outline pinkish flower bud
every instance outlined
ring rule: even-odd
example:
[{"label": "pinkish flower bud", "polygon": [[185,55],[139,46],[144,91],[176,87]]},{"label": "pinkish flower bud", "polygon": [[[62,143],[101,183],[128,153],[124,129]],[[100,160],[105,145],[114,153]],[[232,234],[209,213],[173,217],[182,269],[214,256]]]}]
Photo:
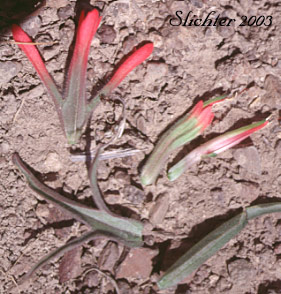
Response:
[{"label": "pinkish flower bud", "polygon": [[214,117],[214,114],[212,112],[212,107],[210,106],[206,106],[200,114],[198,118],[197,126],[201,127],[200,132],[201,134],[211,123]]},{"label": "pinkish flower bud", "polygon": [[208,147],[205,152],[206,155],[213,156],[218,154],[238,144],[252,134],[262,128],[268,124],[268,121],[264,120],[244,127],[242,127],[236,130],[228,132],[204,144],[204,145],[209,146]]},{"label": "pinkish flower bud", "polygon": [[176,180],[180,175],[192,165],[197,162],[201,160],[202,157],[207,156],[215,156],[220,153],[230,148],[239,143],[250,135],[254,132],[262,128],[268,124],[268,121],[262,119],[262,121],[254,123],[250,125],[228,132],[209,141],[198,147],[193,150],[175,165],[169,169],[168,174],[168,178],[172,181]]},{"label": "pinkish flower bud", "polygon": [[187,118],[187,119],[194,118],[194,117],[197,118],[199,116],[203,109],[203,102],[201,99],[193,108],[190,112],[190,114]]}]

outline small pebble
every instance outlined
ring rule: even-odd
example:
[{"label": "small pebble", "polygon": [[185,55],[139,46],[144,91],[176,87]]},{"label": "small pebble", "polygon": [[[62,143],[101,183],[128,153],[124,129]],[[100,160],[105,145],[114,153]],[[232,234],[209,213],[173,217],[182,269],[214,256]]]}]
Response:
[{"label": "small pebble", "polygon": [[49,172],[57,172],[61,170],[62,166],[61,162],[60,161],[59,155],[55,152],[49,152],[47,156],[45,161],[44,164],[48,171]]}]

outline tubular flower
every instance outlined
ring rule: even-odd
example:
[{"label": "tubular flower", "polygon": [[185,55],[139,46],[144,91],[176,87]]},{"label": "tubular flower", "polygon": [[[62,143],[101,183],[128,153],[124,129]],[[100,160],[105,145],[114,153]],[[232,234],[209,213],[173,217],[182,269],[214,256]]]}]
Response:
[{"label": "tubular flower", "polygon": [[245,139],[253,133],[259,130],[268,124],[268,120],[263,120],[240,128],[226,133],[211,140],[196,148],[171,168],[169,169],[168,174],[168,178],[172,181],[176,180],[179,176],[193,164],[201,160],[201,158],[206,156],[210,157],[215,156],[220,153],[232,147],[240,142]]},{"label": "tubular flower", "polygon": [[211,106],[216,103],[219,102],[225,98],[224,96],[209,100],[204,103],[201,99],[191,111],[182,118],[176,122],[176,124],[169,129],[161,138],[155,147],[153,151],[149,157],[142,171],[141,177],[141,181],[143,185],[149,185],[155,182],[156,179],[172,151],[181,146],[189,142],[201,134],[205,129],[209,125],[210,125],[214,117]]}]

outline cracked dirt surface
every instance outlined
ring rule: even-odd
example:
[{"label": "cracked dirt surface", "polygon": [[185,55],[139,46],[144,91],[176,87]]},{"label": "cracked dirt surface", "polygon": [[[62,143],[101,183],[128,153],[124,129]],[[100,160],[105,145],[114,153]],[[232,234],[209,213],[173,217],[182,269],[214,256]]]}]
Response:
[{"label": "cracked dirt surface", "polygon": [[[39,258],[82,232],[84,227],[66,217],[56,208],[47,203],[30,189],[11,162],[11,155],[16,151],[38,174],[43,182],[67,196],[89,204],[91,195],[85,162],[73,162],[53,104],[31,64],[17,46],[3,42],[11,39],[11,33],[7,31],[0,45],[0,169],[0,221],[1,227],[0,250],[0,293],[115,293],[116,283],[122,293],[151,293],[202,294],[208,293],[253,294],[281,294],[281,214],[268,215],[251,221],[247,227],[179,286],[160,292],[154,283],[162,272],[189,248],[219,224],[250,204],[279,200],[281,180],[281,127],[280,123],[281,101],[281,46],[280,1],[206,1],[202,0],[182,1],[121,1],[90,1],[98,9],[103,17],[101,25],[92,43],[88,64],[87,88],[89,98],[94,85],[104,80],[118,62],[137,45],[144,41],[153,41],[155,48],[152,56],[129,75],[113,94],[122,98],[126,101],[127,121],[124,134],[114,147],[144,150],[131,157],[113,159],[101,162],[98,175],[100,187],[108,204],[117,213],[142,220],[146,225],[145,248],[129,250],[123,246],[106,240],[91,242],[71,252],[61,260],[54,260],[37,273],[28,285],[17,286],[16,282]],[[174,163],[195,146],[220,133],[271,114],[275,117],[270,124],[234,149],[228,150],[216,158],[207,159],[194,166],[175,182],[169,182],[163,170],[155,185],[143,188],[140,184],[139,173],[144,162],[162,132],[200,99],[204,100],[226,93],[238,93],[245,88],[249,89],[215,107],[215,120],[202,136],[172,155],[168,164]],[[53,42],[38,47],[48,69],[60,88],[63,84],[66,62],[73,39],[77,20],[75,13],[76,1],[60,0],[48,0],[40,11],[25,19],[21,25],[32,38],[39,42]],[[233,27],[170,26],[169,20],[179,10],[202,17],[213,11],[224,16],[237,19]],[[111,132],[110,121],[115,118],[112,105],[103,102],[94,113],[90,128],[92,147]],[[241,15],[272,16],[272,26],[238,26]],[[83,137],[76,150],[85,149],[85,137]],[[61,267],[70,272],[58,274]]]}]

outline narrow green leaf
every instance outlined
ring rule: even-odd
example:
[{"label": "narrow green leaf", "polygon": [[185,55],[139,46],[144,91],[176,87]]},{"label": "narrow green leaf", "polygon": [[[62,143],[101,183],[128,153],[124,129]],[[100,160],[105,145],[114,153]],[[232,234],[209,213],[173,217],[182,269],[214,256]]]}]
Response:
[{"label": "narrow green leaf", "polygon": [[59,114],[61,115],[61,108],[63,104],[63,99],[57,87],[52,78],[47,70],[45,65],[35,45],[33,45],[32,41],[28,35],[19,26],[14,24],[12,27],[13,38],[26,55],[27,57],[33,65],[39,75],[45,86],[49,94],[53,100]]},{"label": "narrow green leaf", "polygon": [[200,241],[194,246],[185,254],[170,268],[168,270],[157,283],[159,288],[162,290],[173,286],[177,284],[184,279],[201,265],[212,256],[230,240],[244,228],[247,223],[246,213],[243,212],[226,222],[210,233]]},{"label": "narrow green leaf", "polygon": [[42,196],[47,200],[58,206],[70,215],[88,226],[94,230],[99,230],[108,232],[117,237],[122,239],[127,246],[133,247],[142,246],[142,235],[143,225],[137,221],[113,215],[103,211],[98,211],[68,199],[43,184],[35,177],[20,158],[16,152],[13,156],[13,161],[14,163],[26,177],[30,187]]},{"label": "narrow green leaf", "polygon": [[276,202],[274,203],[262,204],[256,205],[246,208],[247,216],[248,220],[261,216],[265,214],[280,212],[281,212],[281,204],[280,202]]},{"label": "narrow green leaf", "polygon": [[113,234],[113,235],[122,239],[124,244],[130,247],[137,247],[141,246],[143,242],[142,239],[142,235],[143,225],[138,221],[118,216],[113,216],[104,211],[100,211],[90,208],[78,206],[68,205],[72,208],[79,214],[81,214],[88,224],[94,229],[108,232]]},{"label": "narrow green leaf", "polygon": [[28,280],[33,274],[36,271],[43,266],[52,259],[56,257],[58,258],[68,251],[82,244],[91,240],[96,237],[97,233],[96,231],[91,231],[85,233],[81,236],[72,240],[64,245],[56,249],[44,257],[26,273],[20,281],[20,285],[21,284]]},{"label": "narrow green leaf", "polygon": [[243,212],[226,222],[210,233],[195,245],[174,264],[168,270],[157,283],[160,289],[165,289],[174,286],[184,279],[194,271],[221,248],[231,239],[237,235],[247,224],[249,220],[267,214],[272,213],[281,212],[281,202],[277,202],[273,203],[256,205],[246,208],[245,212]]},{"label": "narrow green leaf", "polygon": [[93,97],[87,105],[86,108],[86,115],[87,119],[89,118],[95,108],[97,107],[101,100],[100,101],[101,97],[101,92],[100,92],[94,97]]},{"label": "narrow green leaf", "polygon": [[197,148],[192,151],[186,156],[176,164],[169,169],[167,175],[167,176],[170,181],[174,181],[175,180],[186,170],[190,167],[197,162],[201,160],[201,153],[198,151],[202,150]]},{"label": "narrow green leaf", "polygon": [[200,127],[195,127],[186,133],[181,134],[178,138],[173,141],[171,145],[171,149],[173,149],[173,150],[184,145],[185,144],[192,141],[194,139],[200,134]]},{"label": "narrow green leaf", "polygon": [[212,105],[221,101],[225,99],[226,97],[227,99],[227,95],[221,95],[223,96],[219,96],[212,99],[210,99],[204,102],[203,107],[210,106],[208,105]]},{"label": "narrow green leaf", "polygon": [[[198,119],[194,118],[189,118],[191,113],[188,113],[165,132],[156,145],[148,159],[142,171],[141,176],[141,181],[143,185],[149,185],[155,182],[156,179],[168,158],[172,151],[193,139],[194,135],[191,136],[190,133],[196,125]],[[182,136],[185,136],[184,140],[179,141]]]},{"label": "narrow green leaf", "polygon": [[106,96],[114,90],[130,72],[144,61],[152,54],[154,46],[153,43],[147,43],[137,49],[135,47],[131,55],[126,58],[126,59],[119,67],[109,81],[104,87],[102,91],[102,93]]},{"label": "narrow green leaf", "polygon": [[87,102],[86,93],[86,78],[88,57],[92,39],[97,31],[101,18],[97,9],[89,10],[86,15],[84,10],[81,11],[73,55],[69,67],[65,82],[65,88],[62,96],[59,92],[53,80],[49,74],[38,51],[27,34],[17,25],[12,25],[12,30],[14,38],[19,47],[23,50],[35,68],[46,87],[55,104],[59,117],[61,125],[67,138],[69,144],[74,144],[78,142],[84,130],[85,126],[95,107],[99,104],[101,96],[108,96],[114,88],[118,86],[127,75],[137,66],[150,56],[153,50],[153,43],[148,43],[133,51],[133,52],[116,71],[110,80],[99,92],[93,99]]},{"label": "narrow green leaf", "polygon": [[155,147],[148,159],[142,171],[141,177],[141,181],[143,185],[148,185],[154,183],[157,177],[164,165],[172,151],[184,145],[194,139],[201,134],[204,130],[212,121],[214,116],[212,112],[211,105],[219,101],[214,99],[209,102],[207,107],[203,108],[203,101],[199,101],[191,111],[185,115],[180,119],[170,128],[165,132]]},{"label": "narrow green leaf", "polygon": [[89,169],[89,173],[90,187],[91,185],[93,199],[97,207],[102,211],[104,211],[113,216],[115,216],[108,208],[104,200],[101,192],[100,191],[97,180],[97,171],[99,162],[101,155],[101,154],[104,150],[106,148],[112,144],[118,139],[122,136],[123,133],[126,120],[126,113],[125,109],[126,109],[125,103],[122,98],[118,98],[114,100],[122,103],[122,113],[118,121],[118,125],[117,132],[111,137],[110,141],[105,144],[101,145],[97,148],[95,156],[93,160]]}]

